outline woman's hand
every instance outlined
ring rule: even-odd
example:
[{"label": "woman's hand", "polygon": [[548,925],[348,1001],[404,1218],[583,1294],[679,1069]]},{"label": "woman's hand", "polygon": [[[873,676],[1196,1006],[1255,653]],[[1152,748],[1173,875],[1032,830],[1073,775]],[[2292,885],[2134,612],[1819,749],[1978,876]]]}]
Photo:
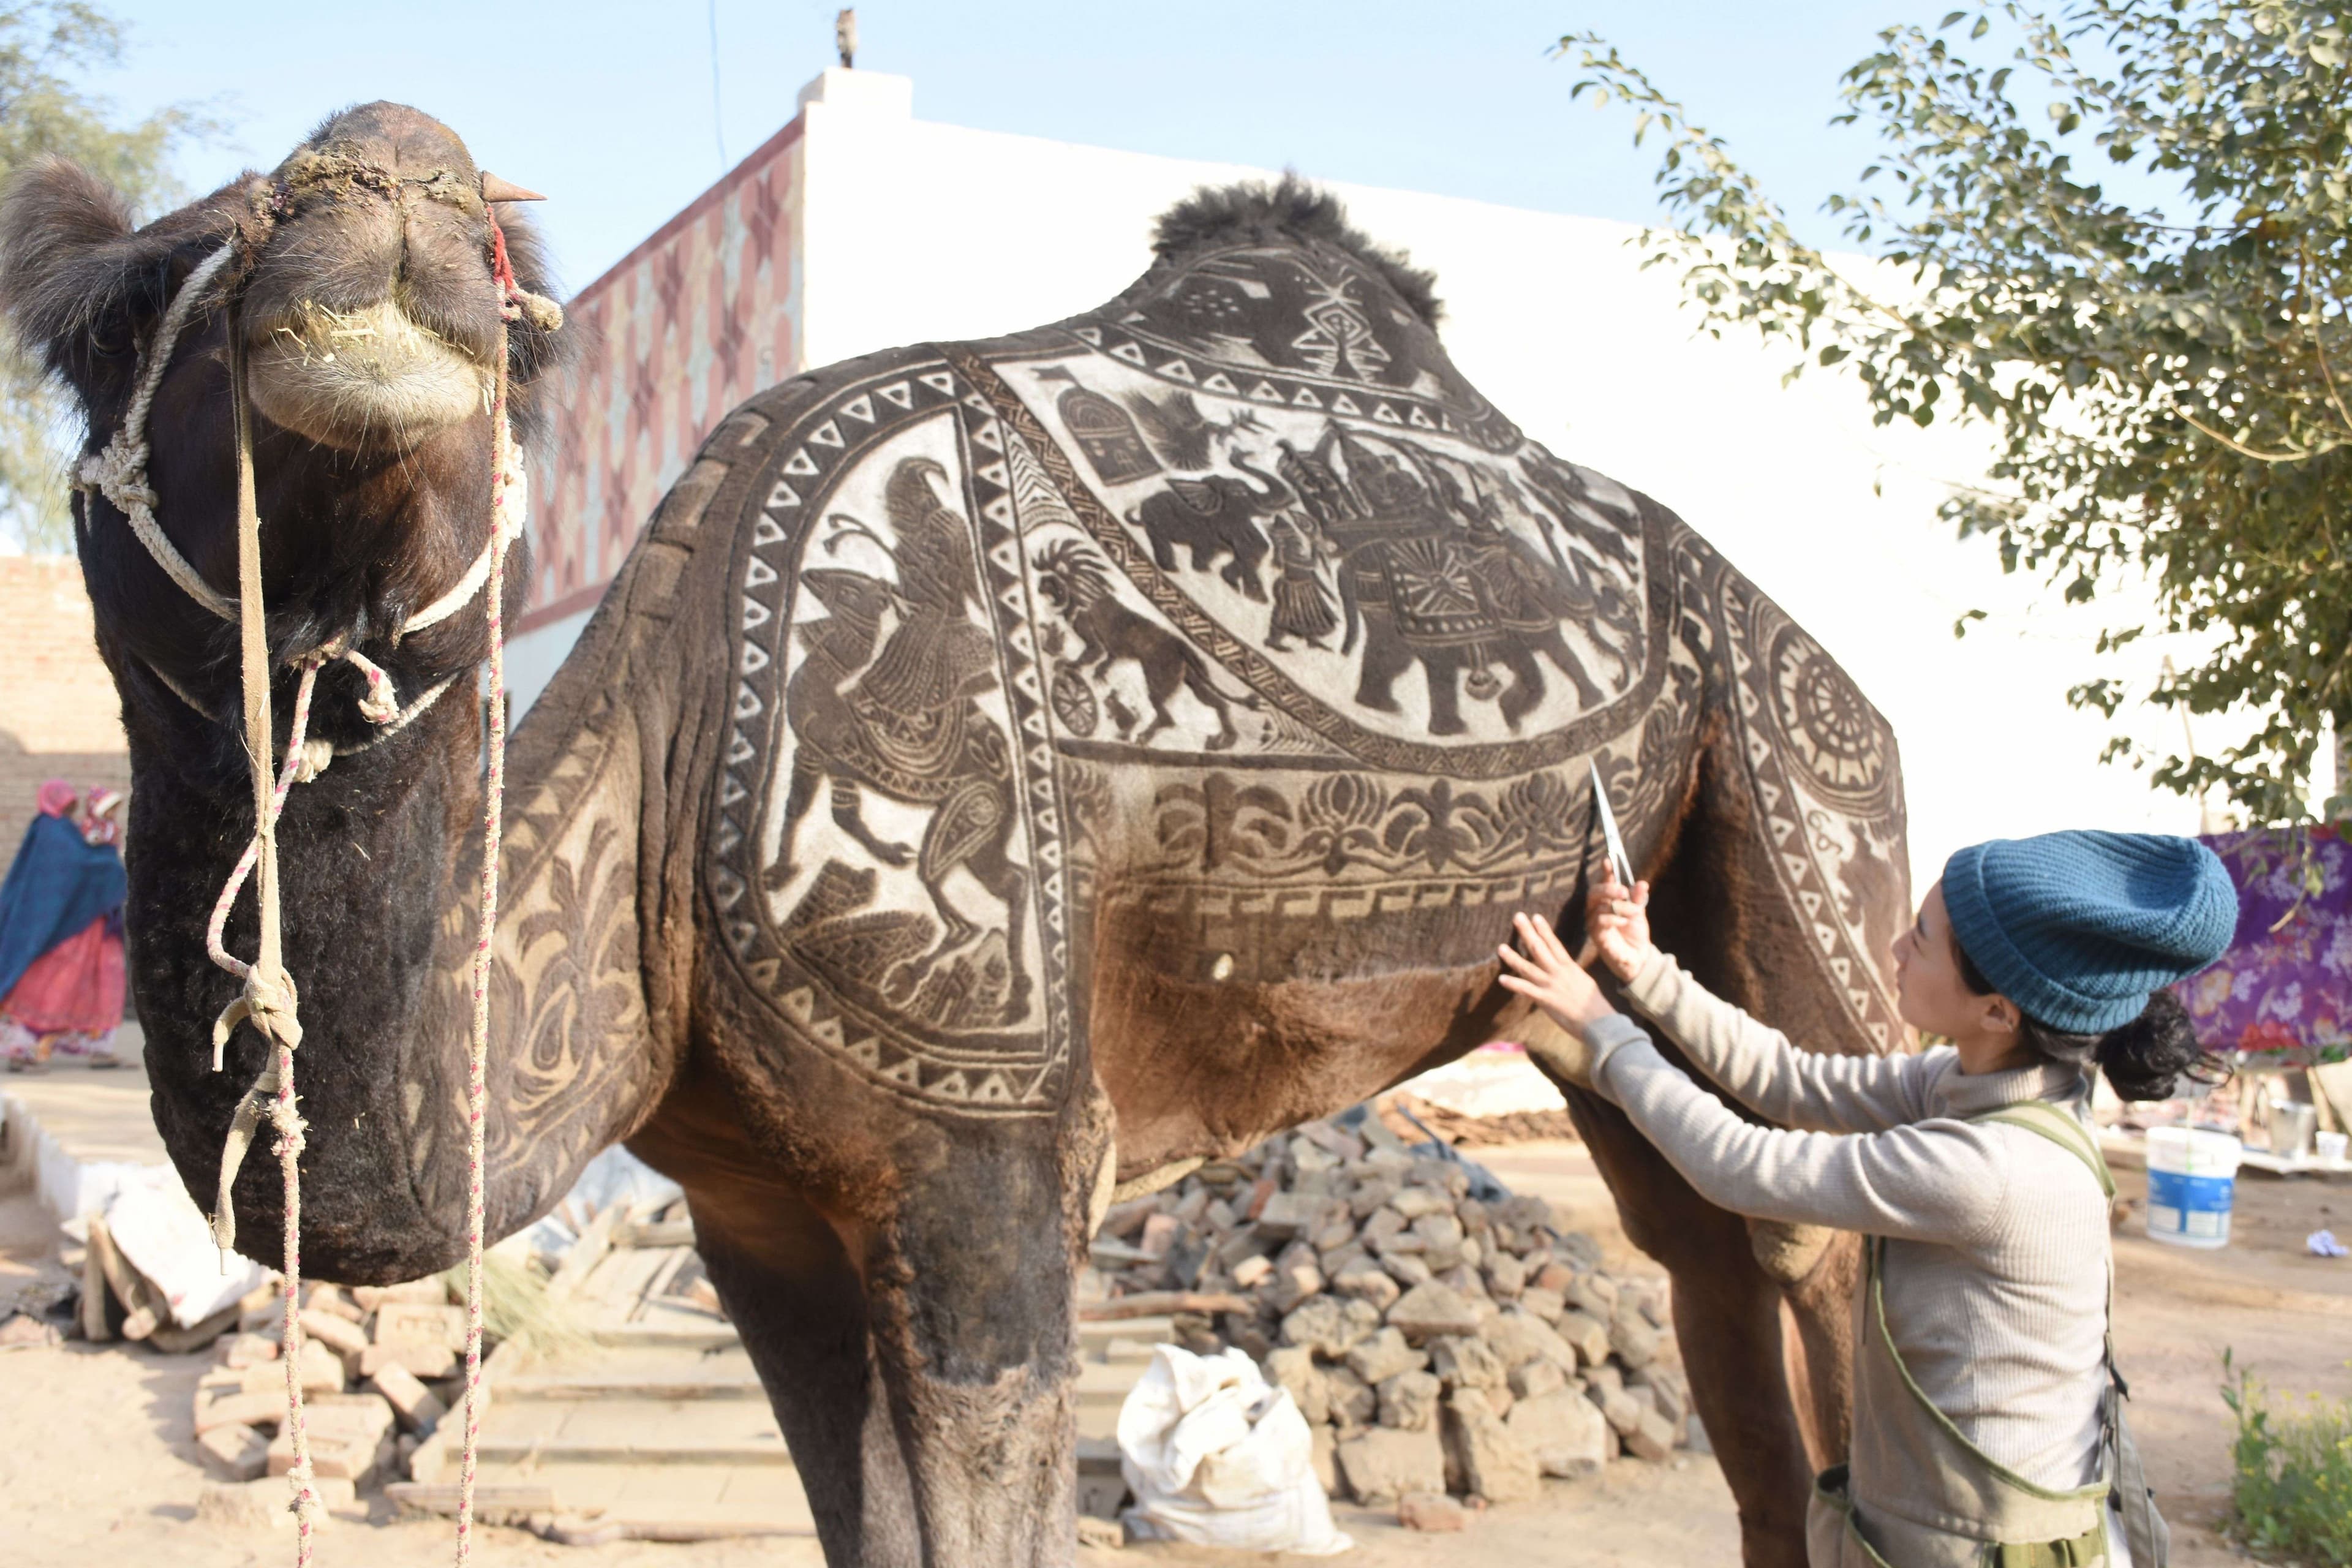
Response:
[{"label": "woman's hand", "polygon": [[1628,982],[1655,954],[1646,910],[1651,889],[1645,879],[1628,889],[1612,876],[1591,893],[1587,909],[1587,929],[1597,953],[1621,982]]},{"label": "woman's hand", "polygon": [[1562,1028],[1580,1037],[1584,1027],[1615,1012],[1592,978],[1568,953],[1549,922],[1523,912],[1513,917],[1519,945],[1503,944],[1497,951],[1506,969],[1498,978],[1503,986],[1531,1000]]}]

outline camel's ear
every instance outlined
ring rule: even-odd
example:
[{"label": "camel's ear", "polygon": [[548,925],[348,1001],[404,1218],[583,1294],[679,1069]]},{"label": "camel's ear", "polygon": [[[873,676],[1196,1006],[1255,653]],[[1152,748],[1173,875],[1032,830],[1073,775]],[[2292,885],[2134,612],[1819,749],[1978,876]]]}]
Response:
[{"label": "camel's ear", "polygon": [[169,237],[135,233],[128,205],[120,194],[79,163],[47,154],[29,163],[0,195],[0,304],[26,350],[68,381],[92,411],[126,395],[141,341],[163,308],[174,242]]}]

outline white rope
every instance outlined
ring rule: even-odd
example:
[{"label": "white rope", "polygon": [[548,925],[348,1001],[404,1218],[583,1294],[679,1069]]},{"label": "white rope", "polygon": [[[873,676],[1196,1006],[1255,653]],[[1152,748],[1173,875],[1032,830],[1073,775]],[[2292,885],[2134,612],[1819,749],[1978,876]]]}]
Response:
[{"label": "white rope", "polygon": [[[505,430],[500,443],[505,456],[496,480],[500,497],[493,510],[503,528],[505,543],[510,545],[520,537],[528,504],[528,485],[521,453],[509,429]],[[492,539],[459,582],[446,595],[408,618],[394,641],[440,623],[469,603],[488,582],[499,539],[495,526]]]},{"label": "white rope", "polygon": [[211,586],[181,554],[163,533],[155,517],[156,497],[145,476],[149,451],[144,433],[152,402],[181,334],[206,291],[234,257],[235,244],[226,242],[197,266],[173,297],[147,354],[141,379],[121,425],[103,450],[84,459],[77,473],[82,487],[95,489],[126,516],[136,537],[156,562],[188,595],[220,619],[233,623],[238,618],[235,602]]}]

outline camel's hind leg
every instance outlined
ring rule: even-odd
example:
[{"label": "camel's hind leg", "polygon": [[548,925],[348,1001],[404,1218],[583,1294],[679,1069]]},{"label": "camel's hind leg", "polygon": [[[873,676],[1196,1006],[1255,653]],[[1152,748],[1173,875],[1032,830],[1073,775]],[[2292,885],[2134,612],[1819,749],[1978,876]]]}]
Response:
[{"label": "camel's hind leg", "polygon": [[1671,1279],[1675,1327],[1689,1377],[1693,1401],[1738,1508],[1746,1568],[1805,1568],[1804,1517],[1813,1468],[1783,1370],[1781,1292],[1756,1261],[1744,1221],[1703,1201],[1619,1110],[1592,1094],[1563,1084],[1574,1120],[1618,1205],[1629,1240],[1665,1268]]},{"label": "camel's hind leg", "polygon": [[926,1563],[915,1500],[887,1385],[872,1352],[866,1289],[833,1227],[804,1201],[782,1189],[761,1188],[756,1205],[745,1205],[743,1188],[732,1183],[724,1196],[692,1194],[698,1248],[776,1412],[831,1568],[919,1568]]},{"label": "camel's hind leg", "polygon": [[[1704,1203],[1616,1109],[1588,1094],[1570,1093],[1571,1105],[1636,1244],[1664,1263],[1675,1279],[1675,1319],[1698,1408],[1740,1507],[1747,1563],[1796,1565],[1805,1559],[1802,1522],[1811,1473],[1844,1458],[1852,1421],[1852,1294],[1858,1254],[1854,1237],[1750,1224]],[[1830,973],[1816,927],[1837,913],[1813,913],[1788,892],[1776,854],[1776,820],[1760,808],[1745,736],[1717,710],[1706,723],[1696,776],[1672,844],[1648,852],[1656,871],[1650,913],[1655,941],[1709,990],[1782,1030],[1803,1049],[1859,1054],[1877,1046],[1853,1015],[1848,994],[1871,984],[1848,958],[1845,976]],[[1818,888],[1818,867],[1808,864],[1805,889],[1850,911],[1878,949],[1908,922],[1898,797],[1884,819],[1815,820],[1798,832],[1843,833],[1864,849],[1847,861],[1838,888]],[[1783,788],[1778,810],[1792,809]]]}]

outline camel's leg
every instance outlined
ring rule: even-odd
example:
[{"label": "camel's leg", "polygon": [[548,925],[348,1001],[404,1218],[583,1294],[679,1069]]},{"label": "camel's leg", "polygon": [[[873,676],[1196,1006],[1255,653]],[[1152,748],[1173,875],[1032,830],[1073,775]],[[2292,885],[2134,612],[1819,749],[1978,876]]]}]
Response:
[{"label": "camel's leg", "polygon": [[1076,1554],[1076,1352],[1074,1279],[1084,1249],[1088,1205],[1108,1146],[1107,1113],[1075,1112],[1060,1125],[941,1118],[899,1144],[900,1196],[893,1218],[870,1231],[865,1266],[877,1354],[888,1384],[929,1565],[1066,1566]]},{"label": "camel's leg", "polygon": [[866,1291],[835,1231],[798,1194],[763,1184],[753,1205],[740,1181],[730,1180],[722,1194],[692,1195],[698,1248],[777,1414],[831,1568],[919,1568],[925,1563],[914,1496],[885,1383],[872,1358]]},{"label": "camel's leg", "polygon": [[1805,1568],[1804,1515],[1812,1474],[1803,1434],[1785,1378],[1780,1314],[1781,1292],[1756,1262],[1744,1220],[1706,1203],[1616,1108],[1588,1092],[1562,1084],[1575,1121],[1614,1198],[1629,1240],[1664,1267],[1670,1276],[1675,1331],[1690,1379],[1693,1401],[1738,1508],[1746,1568]]},{"label": "camel's leg", "polygon": [[[1851,1426],[1852,1298],[1857,1252],[1853,1237],[1836,1237],[1816,1253],[1802,1237],[1759,1235],[1744,1221],[1704,1204],[1619,1111],[1589,1094],[1570,1093],[1570,1102],[1636,1244],[1666,1265],[1675,1280],[1677,1333],[1692,1373],[1693,1394],[1740,1506],[1748,1563],[1796,1564],[1803,1560],[1802,1518],[1811,1472],[1843,1459]],[[1711,717],[1692,797],[1655,884],[1650,912],[1655,940],[1705,985],[1813,1050],[1857,1051],[1869,1047],[1816,955],[1809,921],[1783,894],[1733,726]],[[1869,894],[1873,924],[1899,931],[1906,922],[1898,825],[1891,832],[1895,866]],[[1798,1331],[1784,1342],[1780,1309],[1784,1300]]]}]

